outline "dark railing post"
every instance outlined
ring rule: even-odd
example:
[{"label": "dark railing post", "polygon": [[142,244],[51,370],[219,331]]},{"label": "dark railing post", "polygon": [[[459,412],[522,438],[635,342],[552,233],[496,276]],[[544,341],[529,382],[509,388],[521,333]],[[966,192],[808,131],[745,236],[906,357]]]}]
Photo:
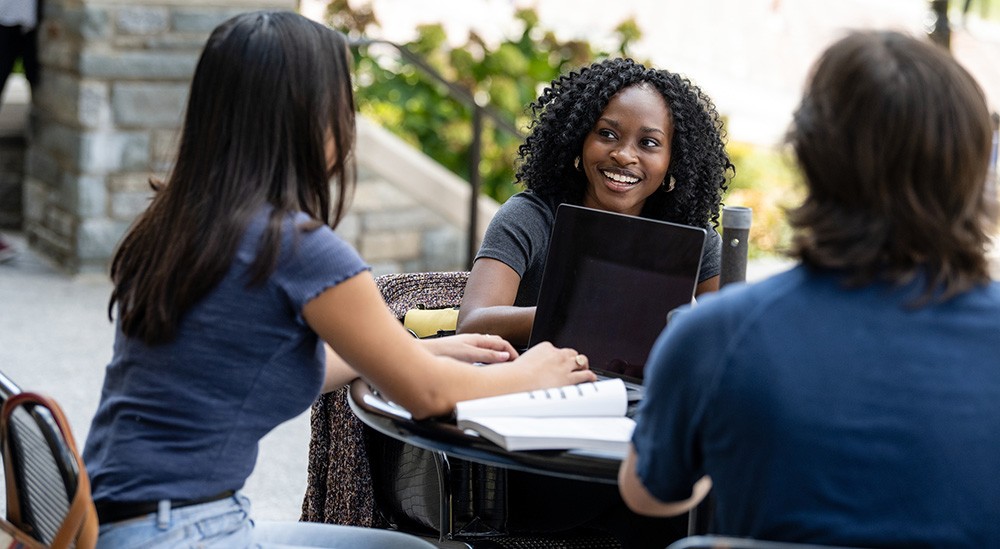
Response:
[{"label": "dark railing post", "polygon": [[467,269],[471,270],[478,248],[478,198],[480,193],[481,183],[480,167],[482,142],[483,122],[483,108],[475,101],[472,107],[472,140],[469,153],[469,170],[470,194],[469,219],[467,241]]},{"label": "dark railing post", "polygon": [[728,285],[729,283],[745,281],[748,258],[748,241],[752,218],[752,209],[748,207],[736,206],[724,206],[722,213],[722,231],[723,247],[721,253],[721,264],[720,287]]},{"label": "dark railing post", "polygon": [[931,41],[945,48],[950,50],[950,35],[951,31],[948,16],[948,0],[930,0],[930,6],[931,10],[928,23],[926,27],[928,35]]},{"label": "dark railing post", "polygon": [[351,41],[351,46],[357,48],[375,45],[382,45],[394,48],[401,58],[419,69],[433,80],[447,88],[449,96],[472,108],[472,140],[469,150],[469,166],[470,198],[466,261],[470,270],[478,249],[478,200],[481,188],[480,166],[482,155],[482,140],[484,117],[488,117],[490,121],[496,128],[520,139],[524,137],[509,117],[502,115],[486,103],[478,101],[473,92],[454,82],[449,81],[424,60],[404,46],[383,40],[375,39],[356,39]]}]

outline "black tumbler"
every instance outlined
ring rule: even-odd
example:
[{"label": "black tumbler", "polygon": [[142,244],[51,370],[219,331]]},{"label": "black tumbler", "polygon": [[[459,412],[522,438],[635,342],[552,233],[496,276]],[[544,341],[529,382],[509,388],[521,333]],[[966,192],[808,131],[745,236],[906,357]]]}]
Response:
[{"label": "black tumbler", "polygon": [[721,268],[720,287],[733,282],[744,282],[746,278],[749,230],[751,225],[752,209],[748,207],[736,206],[724,206],[722,214],[722,237]]}]

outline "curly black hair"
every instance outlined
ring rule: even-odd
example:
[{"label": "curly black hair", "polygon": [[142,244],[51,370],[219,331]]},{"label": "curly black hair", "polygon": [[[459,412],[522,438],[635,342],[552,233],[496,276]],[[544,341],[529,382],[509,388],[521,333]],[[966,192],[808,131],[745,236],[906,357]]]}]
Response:
[{"label": "curly black hair", "polygon": [[657,192],[647,198],[641,216],[702,227],[709,221],[718,227],[721,199],[735,170],[725,149],[723,123],[711,99],[685,77],[665,70],[651,69],[628,58],[610,58],[561,76],[553,81],[528,108],[533,120],[529,128],[529,134],[519,148],[516,181],[540,196],[556,198],[560,202],[580,203],[587,185],[586,176],[574,167],[574,159],[580,155],[584,141],[613,96],[624,88],[645,83],[659,91],[669,107],[674,129],[671,145],[671,162],[668,172],[676,181],[676,188],[669,193]]}]

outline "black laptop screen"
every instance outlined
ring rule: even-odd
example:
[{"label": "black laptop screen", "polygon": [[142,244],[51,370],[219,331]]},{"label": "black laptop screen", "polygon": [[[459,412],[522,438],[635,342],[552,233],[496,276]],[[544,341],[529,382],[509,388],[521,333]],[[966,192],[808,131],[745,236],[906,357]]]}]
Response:
[{"label": "black laptop screen", "polygon": [[690,303],[696,287],[706,232],[702,229],[563,204],[559,207],[551,239],[530,342],[550,341],[556,346],[573,348],[587,355],[593,370],[639,382],[650,349],[665,325],[667,313],[678,306]]}]

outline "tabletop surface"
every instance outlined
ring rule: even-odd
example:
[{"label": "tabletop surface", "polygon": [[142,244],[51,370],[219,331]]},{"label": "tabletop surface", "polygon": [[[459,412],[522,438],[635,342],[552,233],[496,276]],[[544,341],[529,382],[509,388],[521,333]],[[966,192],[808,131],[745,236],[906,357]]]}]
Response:
[{"label": "tabletop surface", "polygon": [[443,419],[412,420],[401,409],[397,412],[362,379],[356,379],[350,386],[349,403],[353,412],[366,425],[386,435],[421,448],[442,452],[449,456],[484,464],[533,473],[606,484],[616,484],[620,460],[612,457],[566,450],[524,451],[509,451],[479,436],[465,432],[457,427],[453,420]]}]

